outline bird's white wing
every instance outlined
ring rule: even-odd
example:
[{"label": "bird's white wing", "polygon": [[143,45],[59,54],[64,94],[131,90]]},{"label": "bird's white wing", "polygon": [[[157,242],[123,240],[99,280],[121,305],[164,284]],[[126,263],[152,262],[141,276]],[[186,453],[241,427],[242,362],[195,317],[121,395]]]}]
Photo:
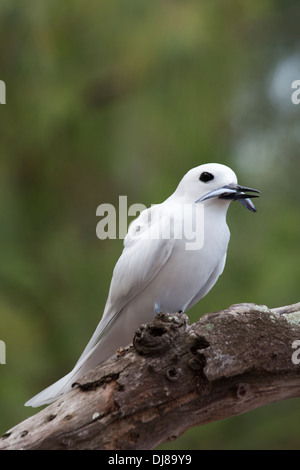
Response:
[{"label": "bird's white wing", "polygon": [[224,269],[226,260],[226,256],[227,254],[225,251],[225,255],[224,255],[221,260],[211,273],[211,274],[205,283],[194,297],[187,305],[185,310],[187,310],[194,306],[197,302],[207,294],[215,284],[222,273]]},{"label": "bird's white wing", "polygon": [[93,335],[85,349],[76,364],[82,361],[109,328],[121,309],[145,288],[157,275],[168,259],[174,247],[174,239],[163,239],[158,236],[162,213],[157,205],[143,211],[138,218],[133,221],[124,240],[124,249],[114,269],[108,297],[102,318]]}]

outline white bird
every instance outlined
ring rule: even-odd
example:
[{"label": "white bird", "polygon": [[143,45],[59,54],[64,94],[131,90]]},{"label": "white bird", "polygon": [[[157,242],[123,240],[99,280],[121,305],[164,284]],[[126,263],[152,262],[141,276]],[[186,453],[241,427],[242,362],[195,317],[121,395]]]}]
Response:
[{"label": "white bird", "polygon": [[[36,407],[53,402],[71,389],[73,383],[87,372],[115,354],[119,347],[124,347],[132,341],[135,332],[139,326],[152,320],[155,314],[161,311],[169,313],[185,312],[209,292],[223,271],[230,234],[226,221],[226,214],[231,200],[237,200],[252,212],[257,211],[250,198],[259,196],[245,193],[260,191],[238,185],[236,175],[229,167],[211,162],[192,169],[183,177],[174,193],[162,203],[145,210],[131,224],[124,241],[124,249],[114,269],[107,301],[102,318],[88,344],[71,372],[28,401],[25,405]],[[201,231],[200,243],[193,246],[185,233],[186,224],[196,227],[195,238]],[[204,208],[204,219],[202,211],[196,210],[198,206]],[[178,228],[182,230],[182,237],[178,236]]]}]

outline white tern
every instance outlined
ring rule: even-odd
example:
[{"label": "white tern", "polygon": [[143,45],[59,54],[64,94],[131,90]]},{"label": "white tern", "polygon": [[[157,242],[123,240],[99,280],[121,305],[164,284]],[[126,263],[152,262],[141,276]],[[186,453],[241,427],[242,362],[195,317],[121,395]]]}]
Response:
[{"label": "white tern", "polygon": [[[102,318],[93,335],[72,371],[28,401],[25,405],[36,407],[53,402],[71,389],[74,382],[87,372],[115,354],[118,348],[127,346],[133,339],[135,331],[144,323],[151,321],[155,314],[161,311],[168,313],[185,312],[209,292],[223,271],[230,234],[226,221],[227,210],[231,201],[236,200],[252,211],[257,211],[250,198],[259,196],[248,193],[260,191],[238,185],[235,173],[228,167],[221,164],[211,163],[201,165],[192,169],[183,177],[174,193],[162,203],[145,210],[130,224],[128,232],[124,240],[124,249],[114,269],[108,296]],[[193,227],[196,238],[201,231],[197,244],[193,245],[185,230],[186,226]],[[202,206],[202,210],[196,210],[197,206]]]}]

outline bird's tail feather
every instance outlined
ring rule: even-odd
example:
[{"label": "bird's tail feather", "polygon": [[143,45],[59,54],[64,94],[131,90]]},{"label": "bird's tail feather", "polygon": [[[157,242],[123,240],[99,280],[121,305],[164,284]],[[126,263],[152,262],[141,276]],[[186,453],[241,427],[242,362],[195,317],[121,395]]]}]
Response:
[{"label": "bird's tail feather", "polygon": [[[66,375],[54,383],[26,402],[25,405],[26,406],[38,407],[43,405],[52,403],[58,399],[63,395],[68,392],[72,389],[72,385],[78,378],[83,376],[86,371],[102,362],[106,358],[112,354],[107,354],[106,357],[96,356],[94,362],[88,361],[91,357],[92,361],[93,361],[93,355],[97,349],[97,343],[91,350],[86,353],[84,357],[76,363],[74,368]],[[101,350],[98,351],[100,354]]]},{"label": "bird's tail feather", "polygon": [[52,403],[63,395],[67,392],[71,390],[73,381],[74,381],[75,370],[73,370],[53,384],[45,389],[25,403],[25,406],[39,407],[40,406]]},{"label": "bird's tail feather", "polygon": [[100,338],[102,334],[109,331],[116,315],[111,316],[113,317],[103,322],[101,321],[87,346],[75,365],[72,371],[44,390],[26,402],[25,406],[39,407],[53,402],[72,389],[72,384],[88,370],[94,367],[110,357],[114,354],[115,346],[118,342],[116,339],[112,338],[108,335],[104,338]]}]

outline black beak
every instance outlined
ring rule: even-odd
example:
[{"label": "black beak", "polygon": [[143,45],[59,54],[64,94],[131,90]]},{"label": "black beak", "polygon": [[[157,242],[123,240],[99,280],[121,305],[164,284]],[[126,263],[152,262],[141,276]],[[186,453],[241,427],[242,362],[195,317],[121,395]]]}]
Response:
[{"label": "black beak", "polygon": [[252,198],[260,197],[255,194],[245,194],[251,192],[260,193],[260,191],[250,188],[242,186],[233,183],[228,185],[227,185],[220,188],[212,191],[208,193],[195,202],[197,203],[214,197],[218,197],[220,199],[224,199],[236,201],[240,202],[243,206],[252,211],[256,213],[256,209],[251,199]]}]

